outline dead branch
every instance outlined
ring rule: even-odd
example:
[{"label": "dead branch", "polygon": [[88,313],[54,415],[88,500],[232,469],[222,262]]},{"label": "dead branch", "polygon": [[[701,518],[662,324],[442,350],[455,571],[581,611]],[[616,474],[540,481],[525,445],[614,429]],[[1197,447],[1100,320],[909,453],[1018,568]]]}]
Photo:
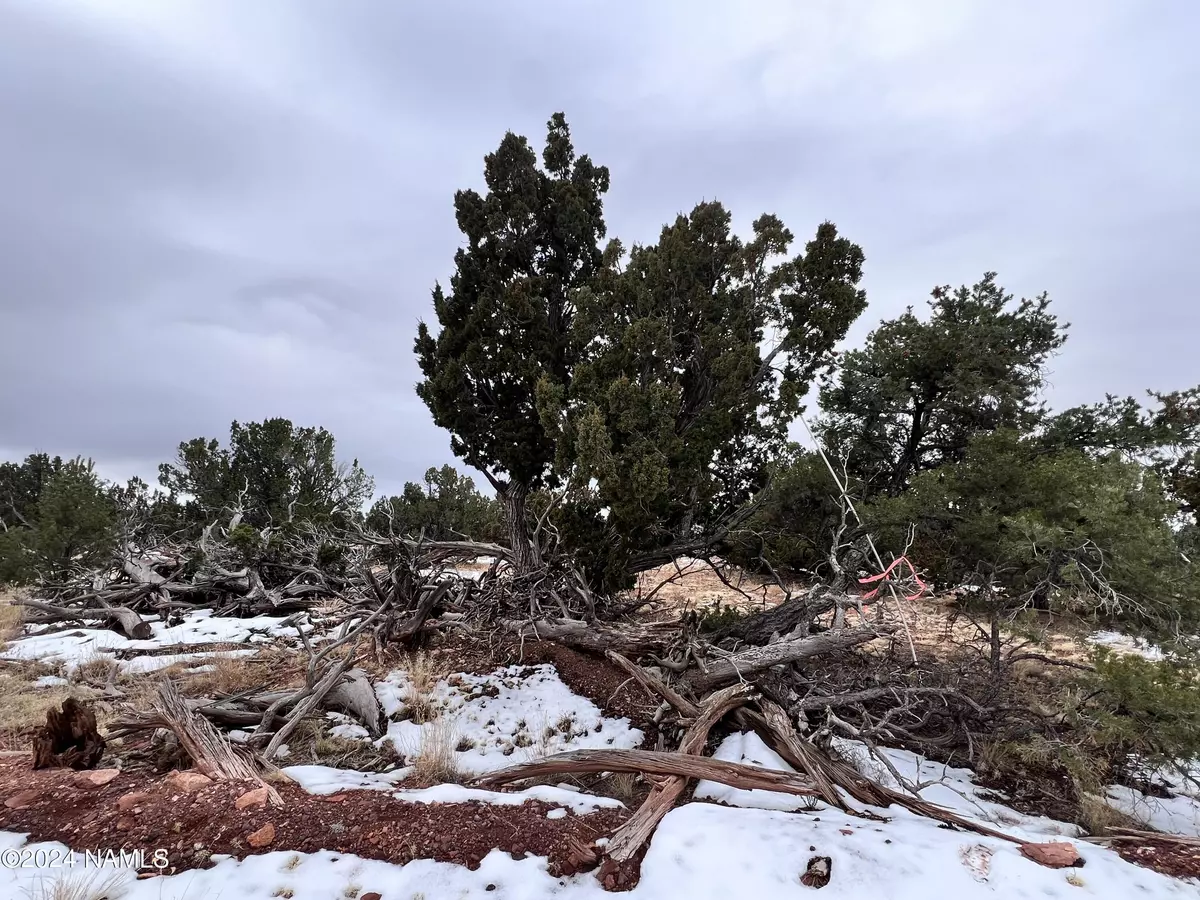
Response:
[{"label": "dead branch", "polygon": [[[614,833],[607,847],[608,856],[619,863],[633,858],[650,837],[663,817],[672,809],[687,785],[687,777],[671,776],[657,783],[637,812]],[[734,685],[717,692],[706,699],[698,715],[681,740],[678,752],[683,755],[699,756],[705,747],[710,729],[731,710],[746,702],[752,697],[751,689],[743,685]]]},{"label": "dead branch", "polygon": [[858,645],[896,632],[897,626],[881,625],[829,631],[806,637],[781,641],[707,662],[707,671],[692,671],[685,677],[685,681],[697,692],[702,693],[730,680],[739,680],[757,672],[779,665],[797,662],[813,657],[846,650]]},{"label": "dead branch", "polygon": [[583,750],[559,754],[540,760],[514,766],[484,776],[473,782],[480,787],[493,787],[523,780],[551,775],[608,772],[629,772],[709,780],[742,789],[762,789],[797,796],[818,796],[811,782],[794,773],[764,769],[753,766],[678,753],[638,750]]}]

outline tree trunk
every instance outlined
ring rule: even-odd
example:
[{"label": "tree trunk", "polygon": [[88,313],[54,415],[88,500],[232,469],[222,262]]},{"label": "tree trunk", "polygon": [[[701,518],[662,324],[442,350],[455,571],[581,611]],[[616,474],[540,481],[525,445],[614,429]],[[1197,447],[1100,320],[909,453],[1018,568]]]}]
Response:
[{"label": "tree trunk", "polygon": [[540,549],[534,544],[530,534],[526,508],[528,489],[524,484],[510,480],[499,495],[504,511],[505,525],[509,538],[514,565],[518,574],[533,571],[541,566]]},{"label": "tree trunk", "polygon": [[34,734],[32,744],[34,769],[54,768],[93,769],[105,751],[106,741],[98,734],[96,717],[92,709],[68,697],[61,705],[61,709],[52,708],[47,711],[46,725]]}]

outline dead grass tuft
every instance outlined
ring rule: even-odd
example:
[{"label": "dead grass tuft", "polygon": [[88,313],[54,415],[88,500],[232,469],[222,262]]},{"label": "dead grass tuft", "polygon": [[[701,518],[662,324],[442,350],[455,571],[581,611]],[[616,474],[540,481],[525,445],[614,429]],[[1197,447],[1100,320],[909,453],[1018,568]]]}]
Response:
[{"label": "dead grass tuft", "polygon": [[46,876],[40,879],[32,886],[25,888],[25,893],[29,900],[118,900],[126,895],[131,881],[130,873],[124,870],[105,872],[101,870],[88,873],[59,876]]},{"label": "dead grass tuft", "polygon": [[411,778],[414,782],[428,786],[444,783],[462,783],[469,777],[458,768],[455,750],[459,739],[454,721],[446,716],[430,721],[423,729],[421,744],[407,762],[414,768]]},{"label": "dead grass tuft", "polygon": [[400,761],[390,742],[383,742],[380,747],[375,747],[370,741],[349,739],[328,735],[320,735],[312,744],[312,756],[320,764],[337,768],[352,769],[360,771],[382,772],[395,765]]},{"label": "dead grass tuft", "polygon": [[408,676],[409,684],[404,696],[407,713],[413,722],[419,724],[430,722],[438,717],[438,704],[432,694],[442,674],[429,655],[423,652],[411,653],[404,668]]},{"label": "dead grass tuft", "polygon": [[69,695],[81,696],[67,685],[61,685],[43,688],[35,688],[26,679],[7,675],[0,675],[0,749],[27,749],[28,741],[22,736],[27,730],[45,724],[47,710],[58,707]]},{"label": "dead grass tuft", "polygon": [[113,657],[96,653],[78,664],[71,673],[70,679],[73,683],[103,687],[115,678],[119,668],[118,663]]},{"label": "dead grass tuft", "polygon": [[24,616],[24,608],[15,604],[16,594],[10,591],[0,591],[0,651],[7,649],[7,642],[13,640],[21,633]]}]

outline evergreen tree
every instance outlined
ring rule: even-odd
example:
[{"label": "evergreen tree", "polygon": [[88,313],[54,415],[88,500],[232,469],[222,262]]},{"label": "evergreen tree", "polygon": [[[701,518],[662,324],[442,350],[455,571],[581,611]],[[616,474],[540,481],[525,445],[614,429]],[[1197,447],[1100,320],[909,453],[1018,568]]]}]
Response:
[{"label": "evergreen tree", "polygon": [[680,554],[708,549],[723,538],[750,497],[764,484],[770,460],[784,449],[787,431],[815,374],[833,362],[832,349],[867,304],[859,285],[863,251],[824,222],[799,255],[787,257],[794,237],[775,216],[763,215],[754,224],[750,241],[732,234],[730,214],[718,203],[708,202],[664,228],[657,244],[633,249],[623,270],[616,265],[617,247],[608,249],[609,264],[591,289],[581,291],[575,327],[579,359],[570,385],[543,378],[539,399],[545,425],[559,440],[558,468],[579,487],[573,496],[576,530],[590,516],[596,538],[582,543],[589,553],[603,545],[612,558],[603,563],[607,578],[654,565]]},{"label": "evergreen tree", "polygon": [[602,263],[599,242],[606,233],[601,200],[609,185],[608,170],[575,153],[566,119],[560,112],[551,118],[541,166],[525,138],[509,133],[485,160],[486,195],[463,189],[455,195],[456,216],[467,245],[457,251],[448,294],[438,284],[433,291],[434,310],[440,329],[436,336],[421,322],[414,348],[425,378],[416,387],[438,425],[450,430],[454,453],[485,474],[505,508],[506,529],[518,569],[527,570],[537,564],[539,553],[530,537],[526,511],[527,494],[553,481],[554,442],[546,433],[533,400],[537,384],[544,376],[559,384],[569,384],[577,348],[570,342],[578,289],[588,284]]},{"label": "evergreen tree", "polygon": [[1039,399],[1046,360],[1065,342],[1065,329],[1050,312],[1047,296],[1015,302],[996,282],[994,272],[972,287],[934,289],[929,319],[919,320],[910,308],[899,318],[884,322],[868,336],[866,347],[844,354],[837,376],[824,384],[819,398],[824,417],[820,429],[824,442],[839,457],[848,458],[851,472],[861,479],[868,493],[900,494],[914,474],[960,459],[974,436],[1005,428],[1031,431],[1045,414]]},{"label": "evergreen tree", "polygon": [[361,515],[362,507],[371,494],[373,483],[355,460],[347,465],[336,462],[334,436],[323,428],[299,427],[283,417],[256,423],[232,423],[228,448],[221,447],[218,441],[198,437],[180,444],[176,461],[160,465],[159,484],[172,496],[188,496],[191,521],[200,523],[241,508],[243,521],[255,527],[299,521],[345,524]]}]

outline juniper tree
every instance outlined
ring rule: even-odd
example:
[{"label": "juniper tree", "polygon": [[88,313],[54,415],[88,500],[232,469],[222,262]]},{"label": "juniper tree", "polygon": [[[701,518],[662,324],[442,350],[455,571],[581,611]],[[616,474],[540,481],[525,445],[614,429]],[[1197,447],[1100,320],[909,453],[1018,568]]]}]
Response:
[{"label": "juniper tree", "polygon": [[848,457],[852,472],[862,479],[868,492],[900,493],[916,473],[962,458],[972,437],[1006,427],[1028,432],[1043,418],[1044,408],[1039,401],[1046,360],[1066,341],[1065,329],[1050,312],[1047,295],[1016,301],[997,284],[994,273],[987,273],[976,286],[934,289],[929,319],[919,320],[910,307],[901,317],[881,323],[869,336],[865,347],[843,355],[836,378],[825,382],[820,393],[823,439],[837,454]]},{"label": "juniper tree", "polygon": [[[763,485],[770,458],[783,449],[787,431],[815,374],[832,362],[832,349],[867,305],[859,286],[864,253],[826,221],[799,255],[787,256],[794,237],[774,215],[760,216],[746,241],[733,234],[731,216],[720,203],[702,203],[663,229],[657,244],[632,249],[625,267],[618,266],[619,246],[606,250],[606,267],[590,288],[581,292],[573,342],[581,350],[570,384],[544,377],[539,394],[544,423],[559,440],[558,469],[577,486],[570,518],[578,550],[589,554],[608,582],[683,554],[710,550],[722,540],[752,494]],[[583,539],[591,522],[592,540]]]},{"label": "juniper tree", "polygon": [[433,306],[439,329],[436,335],[422,321],[414,346],[424,378],[416,387],[437,425],[450,431],[453,452],[488,478],[504,507],[506,527],[518,570],[528,570],[539,562],[539,552],[531,538],[525,510],[529,492],[554,483],[555,442],[543,428],[534,400],[538,380],[548,377],[558,384],[570,384],[576,353],[571,337],[578,289],[588,284],[602,264],[599,242],[605,235],[602,198],[609,185],[609,171],[576,154],[565,117],[559,112],[550,119],[541,167],[527,139],[509,132],[484,163],[486,194],[461,189],[454,198],[457,222],[467,244],[458,250],[448,292],[438,285],[433,290]]}]

